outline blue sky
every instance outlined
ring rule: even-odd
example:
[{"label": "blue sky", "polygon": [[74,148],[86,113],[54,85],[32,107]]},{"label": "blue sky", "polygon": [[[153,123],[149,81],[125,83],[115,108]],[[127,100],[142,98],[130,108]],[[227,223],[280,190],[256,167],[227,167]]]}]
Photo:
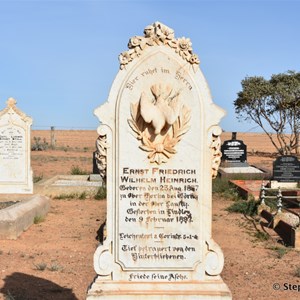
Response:
[{"label": "blue sky", "polygon": [[255,124],[238,122],[234,112],[233,102],[241,88],[241,80],[248,76],[263,76],[267,78],[274,74],[291,70],[300,71],[300,41],[299,37],[300,23],[300,1],[267,1],[226,1],[183,1],[129,1],[49,0],[30,1],[26,0],[0,0],[0,109],[5,108],[7,97],[14,97],[18,102],[18,107],[34,119],[33,129],[48,129],[52,126],[63,129],[97,129],[98,121],[92,111],[107,99],[111,85],[119,69],[118,55],[127,49],[127,44],[130,37],[143,34],[143,29],[157,20],[174,29],[176,37],[189,37],[192,42],[193,51],[199,56],[201,69],[208,82],[214,102],[226,110],[227,114],[220,124],[225,131],[259,131]]}]

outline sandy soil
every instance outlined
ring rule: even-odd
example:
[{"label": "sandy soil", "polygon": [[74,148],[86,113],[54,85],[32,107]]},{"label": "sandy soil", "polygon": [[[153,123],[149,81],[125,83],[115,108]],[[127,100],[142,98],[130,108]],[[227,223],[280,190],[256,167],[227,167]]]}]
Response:
[{"label": "sandy soil", "polygon": [[[18,240],[0,240],[0,299],[21,300],[32,300],[51,299],[66,300],[85,299],[87,287],[92,281],[95,275],[93,268],[93,255],[97,244],[96,233],[106,214],[106,201],[100,201],[88,199],[58,200],[51,199],[51,210],[42,223],[32,225]],[[262,230],[254,226],[255,222],[240,214],[228,213],[225,209],[233,202],[213,195],[213,237],[223,250],[225,261],[222,277],[232,291],[233,299],[287,299],[291,300],[300,298],[300,291],[292,290],[282,290],[285,286],[291,289],[300,287],[300,265],[299,252],[292,249],[283,248],[278,242],[276,236],[270,231],[271,237],[268,241],[259,240],[257,232]],[[84,170],[92,170],[92,156],[96,136],[94,132],[78,132],[72,131],[67,134],[69,141],[65,146],[57,137],[57,144],[68,149],[37,151],[32,152],[32,165],[35,176],[46,178],[59,174],[69,174],[73,166],[78,166]],[[270,168],[273,159],[269,157],[248,156],[248,162],[258,164]],[[247,145],[258,149],[263,140],[261,136]],[[272,286],[277,283],[281,285],[281,291],[274,290]],[[82,143],[82,134],[84,134],[84,143]],[[8,299],[7,295],[13,296]]]}]

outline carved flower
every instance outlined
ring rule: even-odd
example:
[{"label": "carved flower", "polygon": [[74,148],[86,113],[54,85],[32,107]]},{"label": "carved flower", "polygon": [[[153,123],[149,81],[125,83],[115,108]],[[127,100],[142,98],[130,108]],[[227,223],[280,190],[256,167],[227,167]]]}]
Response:
[{"label": "carved flower", "polygon": [[200,61],[197,55],[196,54],[192,54],[189,60],[190,63],[193,64],[199,64],[200,62]]},{"label": "carved flower", "polygon": [[192,44],[189,38],[182,37],[184,38],[178,38],[178,41],[179,51],[190,51],[192,50],[191,45],[192,47]]},{"label": "carved flower", "polygon": [[178,48],[175,50],[182,58],[187,60],[188,62],[191,56],[192,51],[191,44],[192,46],[190,39],[188,38],[183,37],[178,39]]},{"label": "carved flower", "polygon": [[159,23],[154,25],[156,25],[156,33],[160,40],[165,44],[169,42],[170,40],[174,39],[174,31],[170,28],[162,24]]},{"label": "carved flower", "polygon": [[154,27],[151,25],[147,26],[144,30],[144,34],[146,38],[152,37],[154,34]]},{"label": "carved flower", "polygon": [[177,152],[174,148],[174,147],[176,143],[168,136],[166,137],[164,141],[159,143],[151,142],[147,136],[143,132],[142,135],[142,145],[139,147],[143,150],[149,152],[148,157],[151,163],[155,162],[160,165],[162,163],[163,163],[167,162],[170,157]]},{"label": "carved flower", "polygon": [[127,51],[123,52],[119,55],[119,60],[121,67],[121,69],[123,69],[125,65],[129,63],[132,59],[130,55]]},{"label": "carved flower", "polygon": [[179,49],[183,51],[187,51],[192,50],[192,44],[189,38],[188,38],[183,37],[178,39],[178,43]]},{"label": "carved flower", "polygon": [[131,49],[138,47],[141,47],[139,48],[143,49],[146,43],[144,42],[142,37],[138,36],[136,36],[130,39],[128,44],[128,48]]}]

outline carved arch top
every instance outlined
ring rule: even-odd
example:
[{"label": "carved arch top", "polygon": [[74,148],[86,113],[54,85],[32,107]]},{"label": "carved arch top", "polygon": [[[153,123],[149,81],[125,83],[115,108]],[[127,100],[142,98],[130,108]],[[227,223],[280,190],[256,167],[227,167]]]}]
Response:
[{"label": "carved arch top", "polygon": [[192,48],[192,44],[189,38],[182,37],[176,39],[174,35],[174,30],[159,22],[156,22],[151,25],[147,26],[144,30],[144,36],[135,36],[130,39],[128,45],[129,50],[123,52],[119,55],[120,69],[124,69],[126,65],[142,54],[143,50],[151,46],[159,45],[164,45],[169,47],[173,49],[177,53],[185,60],[193,66],[195,71],[200,62],[198,56],[194,54]]}]

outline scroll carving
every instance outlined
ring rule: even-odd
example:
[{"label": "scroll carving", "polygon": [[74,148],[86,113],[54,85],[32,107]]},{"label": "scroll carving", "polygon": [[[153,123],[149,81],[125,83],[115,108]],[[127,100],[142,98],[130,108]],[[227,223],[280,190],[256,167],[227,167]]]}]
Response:
[{"label": "scroll carving", "polygon": [[210,147],[212,155],[212,171],[211,169],[212,175],[212,179],[214,179],[217,177],[218,173],[219,166],[221,162],[221,160],[222,154],[220,150],[221,146],[221,140],[220,138],[221,130],[219,127],[219,130],[214,130],[212,134],[212,141]]},{"label": "scroll carving", "polygon": [[207,247],[208,252],[206,253],[205,264],[205,270],[208,275],[215,276],[220,274],[221,273],[224,266],[224,257],[222,251],[218,245],[215,241],[211,239],[208,241],[206,241]]},{"label": "scroll carving", "polygon": [[175,147],[182,137],[189,129],[190,111],[181,101],[179,92],[173,93],[173,89],[169,86],[166,86],[155,84],[150,89],[153,96],[151,99],[144,91],[141,95],[139,102],[135,103],[136,104],[131,103],[131,119],[128,119],[128,123],[135,134],[137,139],[141,141],[140,149],[148,152],[148,158],[151,163],[156,163],[159,165],[168,161],[176,152]]},{"label": "scroll carving", "polygon": [[174,36],[174,30],[159,22],[155,22],[154,24],[147,26],[144,30],[144,37],[140,36],[134,36],[129,40],[128,47],[130,50],[123,52],[119,55],[120,69],[124,69],[128,63],[129,63],[135,58],[141,55],[144,49],[150,46],[159,45],[165,45],[173,49],[177,53],[185,60],[190,63],[193,67],[195,72],[200,62],[198,57],[195,53],[193,55],[192,44],[189,38],[184,37],[176,39]]},{"label": "scroll carving", "polygon": [[97,167],[98,167],[100,175],[105,183],[106,179],[107,161],[107,147],[108,149],[107,140],[107,136],[105,135],[99,135],[99,136],[96,141],[96,150],[97,148],[95,155]]}]

